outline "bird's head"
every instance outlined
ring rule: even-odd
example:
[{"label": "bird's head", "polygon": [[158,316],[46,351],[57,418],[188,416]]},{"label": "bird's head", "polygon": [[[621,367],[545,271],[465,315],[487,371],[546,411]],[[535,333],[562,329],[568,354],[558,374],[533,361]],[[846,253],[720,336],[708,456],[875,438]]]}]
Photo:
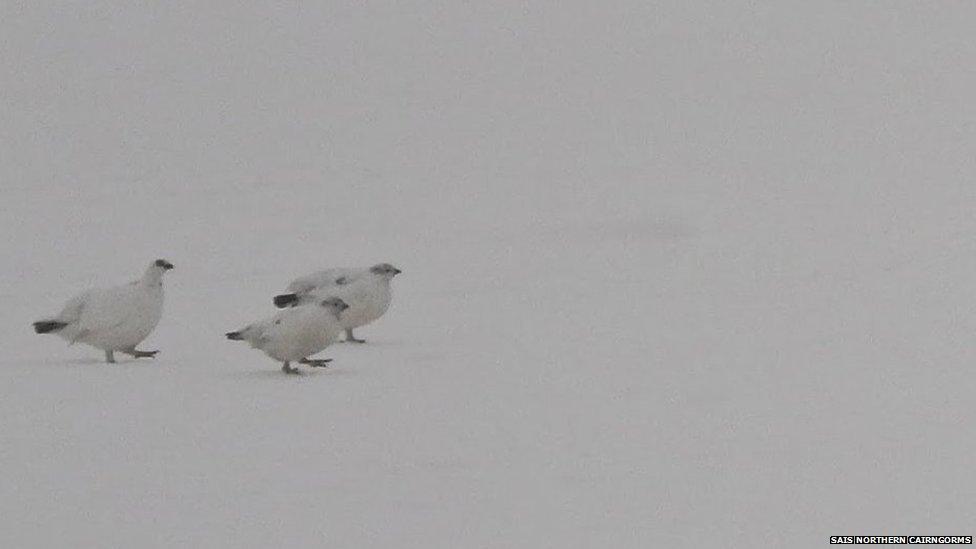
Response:
[{"label": "bird's head", "polygon": [[320,302],[320,306],[332,311],[334,315],[338,318],[341,312],[349,308],[349,305],[341,299],[337,297],[331,297]]},{"label": "bird's head", "polygon": [[388,279],[391,279],[402,272],[401,270],[388,263],[380,263],[370,268],[370,272]]},{"label": "bird's head", "polygon": [[153,262],[153,267],[158,268],[164,271],[168,271],[174,267],[172,263],[164,259],[158,259]]}]

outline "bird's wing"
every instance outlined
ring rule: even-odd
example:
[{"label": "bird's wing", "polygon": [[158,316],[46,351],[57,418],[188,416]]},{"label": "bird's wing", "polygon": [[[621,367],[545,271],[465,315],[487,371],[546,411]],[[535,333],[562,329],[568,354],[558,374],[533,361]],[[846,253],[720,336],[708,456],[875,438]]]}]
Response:
[{"label": "bird's wing", "polygon": [[366,275],[368,271],[364,269],[342,269],[342,271],[335,276],[334,281],[335,285],[342,286],[355,283],[363,279],[364,275]]},{"label": "bird's wing", "polygon": [[351,305],[367,299],[374,291],[374,285],[372,281],[364,277],[360,276],[347,283],[330,287],[318,288],[313,294],[315,297],[324,299],[328,297],[339,297]]},{"label": "bird's wing", "polygon": [[241,334],[244,339],[251,343],[252,347],[261,348],[276,337],[276,335],[280,330],[282,325],[293,313],[293,309],[286,309],[276,314],[253,323],[241,330]]},{"label": "bird's wing", "polygon": [[89,333],[98,333],[115,329],[125,324],[138,314],[138,286],[132,285],[127,285],[114,288],[90,291],[86,294],[77,324],[78,328]]},{"label": "bird's wing", "polygon": [[315,284],[312,280],[312,275],[308,275],[294,280],[288,285],[286,289],[289,293],[293,293],[297,295],[301,295],[307,293],[315,288]]},{"label": "bird's wing", "polygon": [[299,295],[311,292],[318,289],[347,284],[352,282],[360,277],[364,274],[365,270],[352,268],[333,268],[316,272],[299,278],[293,281],[288,287],[288,291]]},{"label": "bird's wing", "polygon": [[88,297],[91,291],[87,291],[71,299],[67,302],[57,318],[60,321],[70,324],[78,322],[86,305]]},{"label": "bird's wing", "polygon": [[246,339],[250,342],[253,347],[259,348],[266,344],[269,339],[267,332],[267,325],[261,323],[256,324],[248,327],[245,333]]}]

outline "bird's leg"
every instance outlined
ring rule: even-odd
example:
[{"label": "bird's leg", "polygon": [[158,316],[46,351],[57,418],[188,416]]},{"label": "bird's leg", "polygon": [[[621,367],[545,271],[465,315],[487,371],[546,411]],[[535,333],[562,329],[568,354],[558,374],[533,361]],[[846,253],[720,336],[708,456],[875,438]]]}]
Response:
[{"label": "bird's leg", "polygon": [[123,350],[124,353],[132,356],[136,358],[154,358],[159,351],[158,350],[152,351],[141,351],[134,348]]},{"label": "bird's leg", "polygon": [[114,354],[112,350],[106,350],[105,352],[106,362],[108,363],[112,363],[112,364],[116,363],[114,356]]},{"label": "bird's leg", "polygon": [[288,361],[285,361],[283,365],[282,370],[284,373],[291,374],[296,374],[300,373],[298,369],[296,368],[292,368],[289,363]]},{"label": "bird's leg", "polygon": [[345,342],[365,343],[366,341],[363,339],[357,339],[354,337],[352,329],[345,329]]},{"label": "bird's leg", "polygon": [[329,362],[333,361],[331,358],[323,359],[311,359],[305,358],[301,360],[300,359],[299,363],[313,367],[327,367]]}]

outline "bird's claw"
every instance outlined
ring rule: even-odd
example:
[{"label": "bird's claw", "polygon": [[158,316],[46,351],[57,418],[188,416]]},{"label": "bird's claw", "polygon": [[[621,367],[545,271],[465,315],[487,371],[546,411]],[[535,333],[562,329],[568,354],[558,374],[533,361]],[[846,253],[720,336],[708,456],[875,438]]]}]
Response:
[{"label": "bird's claw", "polygon": [[332,360],[331,358],[327,359],[306,359],[299,362],[311,367],[327,367]]}]

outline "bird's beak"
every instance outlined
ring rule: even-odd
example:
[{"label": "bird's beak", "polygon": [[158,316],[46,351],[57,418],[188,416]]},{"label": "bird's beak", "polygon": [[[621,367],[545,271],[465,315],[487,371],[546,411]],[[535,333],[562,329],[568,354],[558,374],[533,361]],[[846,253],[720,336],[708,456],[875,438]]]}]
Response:
[{"label": "bird's beak", "polygon": [[343,303],[340,309],[340,310],[344,310],[343,311],[349,308],[351,306],[347,305],[349,304]]},{"label": "bird's beak", "polygon": [[174,264],[168,262],[163,265],[164,270],[170,270],[174,268]]},{"label": "bird's beak", "polygon": [[394,273],[395,275],[403,273],[401,272],[403,271],[397,268],[394,268]]}]

